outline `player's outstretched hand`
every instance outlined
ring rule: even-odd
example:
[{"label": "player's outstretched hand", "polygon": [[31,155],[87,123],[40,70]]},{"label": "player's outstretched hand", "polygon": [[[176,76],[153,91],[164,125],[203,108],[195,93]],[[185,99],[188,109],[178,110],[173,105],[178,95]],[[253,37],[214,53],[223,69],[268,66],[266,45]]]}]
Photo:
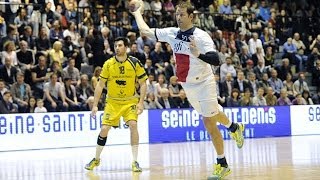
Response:
[{"label": "player's outstretched hand", "polygon": [[144,4],[142,0],[138,2],[140,3],[140,4],[139,8],[138,8],[134,11],[129,10],[130,13],[134,16],[138,15],[136,14],[142,15],[144,11]]},{"label": "player's outstretched hand", "polygon": [[98,107],[96,106],[95,105],[92,109],[91,115],[93,119],[94,118],[96,117],[96,112],[98,111]]},{"label": "player's outstretched hand", "polygon": [[200,53],[197,46],[196,45],[196,44],[194,36],[191,36],[189,37],[190,43],[189,47],[191,52],[195,57],[199,57]]},{"label": "player's outstretched hand", "polygon": [[138,103],[137,106],[137,114],[139,115],[143,112],[144,108],[144,107],[143,103]]}]

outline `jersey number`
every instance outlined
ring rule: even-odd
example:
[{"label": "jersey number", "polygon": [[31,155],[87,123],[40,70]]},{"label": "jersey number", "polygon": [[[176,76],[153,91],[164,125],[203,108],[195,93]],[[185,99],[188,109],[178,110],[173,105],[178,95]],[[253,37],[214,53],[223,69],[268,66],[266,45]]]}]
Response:
[{"label": "jersey number", "polygon": [[125,74],[125,70],[124,66],[120,66],[119,68],[120,72],[120,74]]}]

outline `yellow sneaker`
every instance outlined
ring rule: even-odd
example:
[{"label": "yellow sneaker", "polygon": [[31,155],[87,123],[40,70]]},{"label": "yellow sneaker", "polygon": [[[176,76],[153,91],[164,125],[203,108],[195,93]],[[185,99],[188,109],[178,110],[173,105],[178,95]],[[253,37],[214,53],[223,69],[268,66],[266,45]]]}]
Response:
[{"label": "yellow sneaker", "polygon": [[235,140],[237,144],[238,149],[239,148],[243,148],[242,147],[244,143],[244,138],[243,133],[245,128],[244,124],[240,123],[237,123],[238,127],[238,129],[233,133],[234,132],[230,132],[230,134],[231,138]]},{"label": "yellow sneaker", "polygon": [[97,161],[94,157],[87,165],[86,163],[85,169],[89,170],[93,170],[94,168],[95,167],[100,165],[100,159],[98,160]]},{"label": "yellow sneaker", "polygon": [[142,168],[140,168],[139,163],[137,161],[133,161],[135,162],[132,162],[132,171],[135,172],[142,172]]},{"label": "yellow sneaker", "polygon": [[223,167],[219,164],[215,164],[214,167],[214,171],[211,177],[210,175],[207,179],[208,180],[221,180],[225,177],[231,173],[231,172],[230,168],[226,167]]}]

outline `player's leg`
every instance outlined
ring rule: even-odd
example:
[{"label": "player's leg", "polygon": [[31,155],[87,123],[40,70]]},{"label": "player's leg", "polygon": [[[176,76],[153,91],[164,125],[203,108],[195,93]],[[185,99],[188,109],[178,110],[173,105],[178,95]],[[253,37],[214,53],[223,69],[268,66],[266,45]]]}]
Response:
[{"label": "player's leg", "polygon": [[[109,130],[113,127],[119,126],[120,114],[120,108],[119,105],[109,102],[108,104],[107,102],[104,112],[104,114],[102,118],[102,126],[99,134],[97,139],[97,143],[95,156],[87,165],[86,163],[85,169],[90,170],[91,170],[95,167],[100,165],[100,157],[106,143]],[[115,110],[119,109],[118,111]]]},{"label": "player's leg", "polygon": [[213,144],[216,150],[217,154],[217,164],[214,165],[214,170],[213,175],[208,178],[209,179],[220,179],[225,177],[231,173],[231,171],[228,166],[227,161],[224,154],[224,144],[222,136],[216,124],[217,124],[217,121],[212,117],[203,117],[203,121],[206,128],[206,129],[210,135]]},{"label": "player's leg", "polygon": [[97,141],[96,151],[95,158],[93,158],[87,165],[86,163],[85,169],[89,170],[93,170],[94,168],[95,167],[100,165],[100,157],[107,140],[107,136],[109,131],[111,127],[112,126],[102,125],[100,132],[98,136]]},{"label": "player's leg", "polygon": [[136,104],[128,104],[127,110],[124,114],[124,118],[126,122],[130,129],[131,151],[132,149],[132,171],[137,172],[141,172],[142,170],[139,165],[138,160],[137,162],[138,154],[139,140],[139,136],[137,122],[138,117],[136,108]]}]

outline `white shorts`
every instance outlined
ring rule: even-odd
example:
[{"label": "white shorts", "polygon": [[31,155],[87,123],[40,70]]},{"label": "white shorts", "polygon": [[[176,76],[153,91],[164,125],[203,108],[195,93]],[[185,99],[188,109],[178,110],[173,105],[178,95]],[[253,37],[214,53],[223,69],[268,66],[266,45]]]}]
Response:
[{"label": "white shorts", "polygon": [[223,110],[222,106],[218,104],[216,89],[216,83],[214,78],[213,76],[202,82],[195,84],[193,84],[183,83],[182,86],[190,103],[195,110],[200,114],[205,117],[211,117],[217,115],[220,111],[224,111]]}]

